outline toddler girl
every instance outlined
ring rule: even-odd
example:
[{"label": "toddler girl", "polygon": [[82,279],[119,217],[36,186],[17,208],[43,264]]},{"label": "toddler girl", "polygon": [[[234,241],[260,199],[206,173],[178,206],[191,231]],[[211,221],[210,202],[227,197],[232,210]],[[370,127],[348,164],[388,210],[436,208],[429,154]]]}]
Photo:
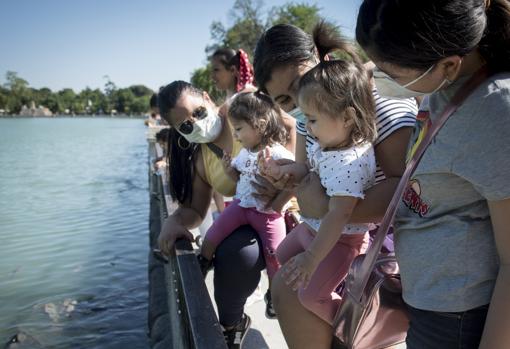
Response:
[{"label": "toddler girl", "polygon": [[305,307],[327,322],[331,324],[341,299],[335,290],[338,285],[345,277],[353,260],[361,251],[365,243],[371,224],[347,224],[353,209],[358,201],[364,198],[364,191],[374,184],[376,167],[373,148],[371,142],[376,138],[375,110],[369,78],[361,64],[340,60],[321,62],[301,78],[298,93],[298,103],[307,118],[307,129],[316,139],[316,144],[307,151],[308,164],[296,163],[281,165],[270,157],[271,151],[267,148],[261,158],[261,170],[264,175],[278,179],[285,175],[291,175],[297,183],[310,171],[317,172],[329,198],[329,211],[320,219],[302,217],[303,221],[286,237],[277,250],[277,257],[282,266],[282,277],[294,290],[298,290],[298,298]]},{"label": "toddler girl", "polygon": [[258,169],[257,155],[259,151],[267,147],[270,151],[273,159],[287,159],[294,160],[294,155],[282,146],[286,139],[286,132],[282,122],[282,116],[280,110],[269,97],[259,93],[241,93],[234,98],[228,110],[228,117],[234,131],[234,137],[242,144],[243,148],[233,160],[228,153],[223,156],[224,171],[237,182],[235,198],[230,205],[226,207],[207,232],[202,245],[199,260],[204,276],[211,265],[211,261],[217,246],[236,229],[240,226],[249,224],[256,230],[262,242],[268,275],[270,280],[279,267],[275,252],[277,247],[286,235],[284,219],[281,213],[288,195],[284,192],[274,200],[271,208],[267,208],[252,195],[255,191],[251,184]]}]

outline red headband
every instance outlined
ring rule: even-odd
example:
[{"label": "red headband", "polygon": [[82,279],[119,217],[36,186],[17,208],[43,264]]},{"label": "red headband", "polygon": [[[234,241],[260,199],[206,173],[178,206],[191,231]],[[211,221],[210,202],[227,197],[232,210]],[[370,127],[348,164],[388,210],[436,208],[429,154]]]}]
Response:
[{"label": "red headband", "polygon": [[241,90],[248,84],[252,84],[253,80],[253,76],[254,74],[252,65],[249,61],[248,56],[244,50],[240,49],[238,50],[239,57],[239,68],[238,66],[239,75],[237,80],[236,89],[237,92]]}]

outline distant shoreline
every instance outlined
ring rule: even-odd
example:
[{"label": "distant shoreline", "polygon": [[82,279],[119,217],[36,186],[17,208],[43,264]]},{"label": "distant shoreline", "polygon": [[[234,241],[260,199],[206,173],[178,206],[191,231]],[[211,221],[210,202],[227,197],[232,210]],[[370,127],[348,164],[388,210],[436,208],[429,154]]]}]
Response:
[{"label": "distant shoreline", "polygon": [[42,119],[65,118],[119,118],[126,119],[124,118],[139,119],[145,119],[148,117],[145,115],[131,115],[123,114],[111,115],[107,114],[93,115],[79,114],[81,115],[67,115],[63,115],[43,116],[34,116],[12,115],[0,115],[0,119]]}]

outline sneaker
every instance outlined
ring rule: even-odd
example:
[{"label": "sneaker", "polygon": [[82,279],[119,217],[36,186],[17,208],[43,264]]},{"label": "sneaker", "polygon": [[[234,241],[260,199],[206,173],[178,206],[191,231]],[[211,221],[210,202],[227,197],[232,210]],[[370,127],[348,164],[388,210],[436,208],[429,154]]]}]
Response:
[{"label": "sneaker", "polygon": [[198,254],[197,257],[198,262],[203,276],[205,280],[205,278],[207,274],[212,268],[212,260],[209,260],[200,254]]},{"label": "sneaker", "polygon": [[242,348],[242,344],[251,325],[251,319],[247,314],[243,314],[242,318],[238,325],[231,329],[223,331],[224,337],[226,342],[229,349],[238,349]]},{"label": "sneaker", "polygon": [[264,299],[266,303],[266,309],[265,314],[268,319],[275,319],[277,316],[276,312],[273,306],[271,294],[270,290],[268,289],[264,296]]}]

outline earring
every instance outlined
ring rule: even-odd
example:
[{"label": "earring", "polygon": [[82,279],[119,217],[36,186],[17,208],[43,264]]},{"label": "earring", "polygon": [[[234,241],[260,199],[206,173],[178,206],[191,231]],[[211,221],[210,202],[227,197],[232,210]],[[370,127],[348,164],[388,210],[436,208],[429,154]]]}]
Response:
[{"label": "earring", "polygon": [[188,147],[183,147],[181,143],[181,142],[184,137],[180,136],[179,135],[178,141],[177,143],[180,149],[183,150],[187,150],[191,147],[191,143],[186,141],[188,143],[187,146]]}]

